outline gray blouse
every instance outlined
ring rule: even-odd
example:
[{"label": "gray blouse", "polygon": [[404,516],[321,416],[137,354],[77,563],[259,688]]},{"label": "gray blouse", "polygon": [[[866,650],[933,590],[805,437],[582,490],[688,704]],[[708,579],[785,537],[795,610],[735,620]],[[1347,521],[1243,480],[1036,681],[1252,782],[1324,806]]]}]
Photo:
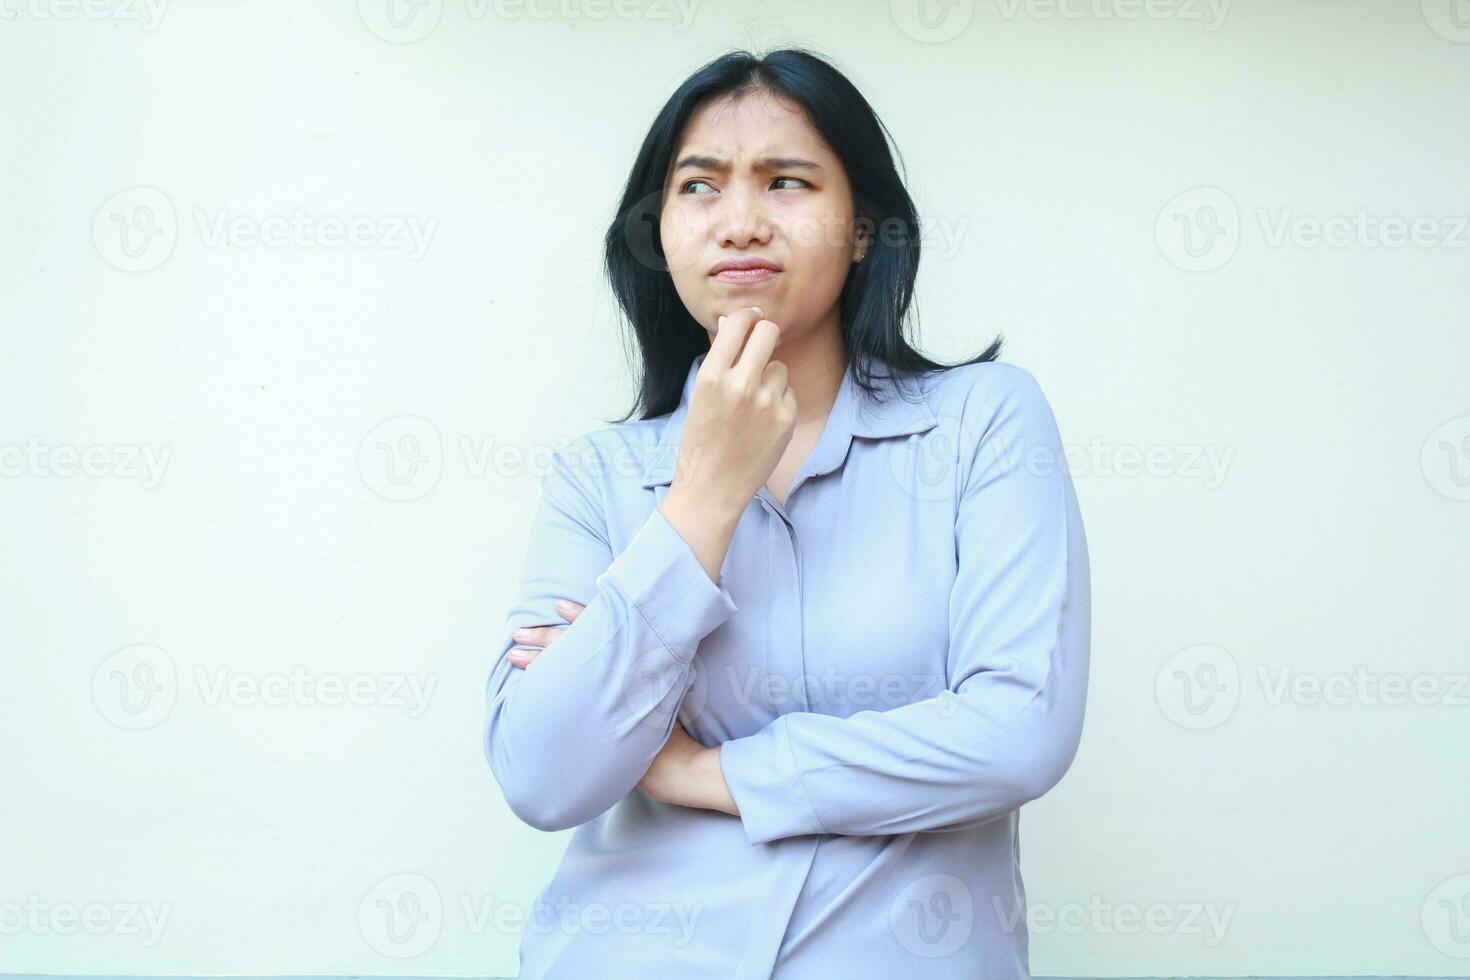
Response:
[{"label": "gray blouse", "polygon": [[[522,574],[487,683],[486,757],[510,808],[525,822],[548,832],[576,827],[558,868],[538,896],[521,938],[521,976],[528,978],[753,978],[908,977],[1004,980],[1029,977],[1024,887],[1019,872],[1018,809],[1056,785],[1075,757],[1083,722],[1090,640],[1089,564],[1082,523],[1054,415],[1034,376],[1018,366],[988,361],[924,377],[918,401],[906,400],[880,375],[885,398],[874,402],[846,374],[823,432],[781,504],[762,486],[740,518],[717,584],[657,507],[668,489],[701,355],[690,366],[680,405],[667,416],[594,430],[555,454],[534,512]],[[700,744],[721,747],[719,762],[740,815],[657,803],[636,786],[677,721]],[[515,628],[560,625],[567,630],[525,670],[504,659]],[[558,597],[587,606],[570,626],[552,607]]]}]

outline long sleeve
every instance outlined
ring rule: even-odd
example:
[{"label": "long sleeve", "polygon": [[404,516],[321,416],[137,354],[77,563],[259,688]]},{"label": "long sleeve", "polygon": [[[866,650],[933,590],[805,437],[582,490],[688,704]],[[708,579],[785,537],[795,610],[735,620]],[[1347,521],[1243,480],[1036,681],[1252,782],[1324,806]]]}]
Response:
[{"label": "long sleeve", "polygon": [[786,713],[754,734],[722,743],[719,763],[751,844],[802,834],[881,835],[957,829],[1000,816],[1047,792],[1069,768],[1080,740],[1087,683],[1090,636],[1090,588],[1087,552],[1078,507],[1053,413],[1034,377],[1019,368],[1004,377],[997,396],[967,401],[960,430],[979,433],[959,490],[955,531],[957,572],[949,606],[948,684],[938,696],[891,709],[860,711],[845,718],[813,712]]},{"label": "long sleeve", "polygon": [[[616,558],[611,553],[601,495],[569,460],[595,458],[596,451],[584,438],[553,457],[534,511],[519,587],[487,684],[484,751],[509,807],[525,822],[545,831],[566,829],[595,818],[636,787],[671,732],[679,703],[693,681],[691,662],[698,642],[738,610],[727,591],[713,582],[686,541],[656,508]],[[526,669],[515,667],[504,656],[518,627],[562,625],[566,631]],[[554,609],[558,597],[586,605],[570,625]]]}]

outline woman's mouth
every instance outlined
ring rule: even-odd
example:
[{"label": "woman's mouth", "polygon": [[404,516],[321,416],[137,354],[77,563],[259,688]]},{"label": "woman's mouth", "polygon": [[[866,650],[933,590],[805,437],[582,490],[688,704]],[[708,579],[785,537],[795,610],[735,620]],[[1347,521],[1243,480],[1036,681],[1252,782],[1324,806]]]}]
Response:
[{"label": "woman's mouth", "polygon": [[762,267],[746,269],[728,269],[717,273],[712,277],[721,282],[735,284],[751,284],[763,282],[778,274],[777,270]]}]

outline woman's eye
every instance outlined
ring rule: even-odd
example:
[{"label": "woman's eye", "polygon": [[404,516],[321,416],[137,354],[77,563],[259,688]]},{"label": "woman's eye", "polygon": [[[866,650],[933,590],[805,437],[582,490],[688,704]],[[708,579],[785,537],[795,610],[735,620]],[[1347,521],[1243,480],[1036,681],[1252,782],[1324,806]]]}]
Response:
[{"label": "woman's eye", "polygon": [[[707,182],[701,179],[692,179],[682,184],[680,190],[680,194],[692,194],[691,188],[698,185],[710,186]],[[773,185],[783,181],[789,181],[802,186],[809,186],[805,181],[798,178],[786,177],[778,177],[773,179]]]}]

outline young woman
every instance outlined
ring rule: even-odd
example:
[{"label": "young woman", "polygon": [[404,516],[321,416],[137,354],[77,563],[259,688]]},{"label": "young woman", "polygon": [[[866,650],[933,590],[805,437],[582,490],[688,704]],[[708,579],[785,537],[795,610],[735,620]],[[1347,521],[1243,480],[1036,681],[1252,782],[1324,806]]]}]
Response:
[{"label": "young woman", "polygon": [[1018,870],[1018,808],[1052,788],[1070,765],[1080,739],[1087,683],[1090,623],[1089,566],[1080,516],[1052,410],[1031,373],[997,362],[998,340],[975,359],[948,367],[921,356],[903,337],[919,256],[918,220],[871,106],[839,71],[809,52],[783,49],[760,58],[738,51],[702,67],[667,101],[642,144],[605,244],[611,284],[634,330],[643,361],[637,420],[593,431],[555,455],[533,517],[521,586],[488,684],[485,754],[512,810],[541,830],[578,829],[524,926],[522,978],[1017,978],[1029,976],[1024,888]]}]

